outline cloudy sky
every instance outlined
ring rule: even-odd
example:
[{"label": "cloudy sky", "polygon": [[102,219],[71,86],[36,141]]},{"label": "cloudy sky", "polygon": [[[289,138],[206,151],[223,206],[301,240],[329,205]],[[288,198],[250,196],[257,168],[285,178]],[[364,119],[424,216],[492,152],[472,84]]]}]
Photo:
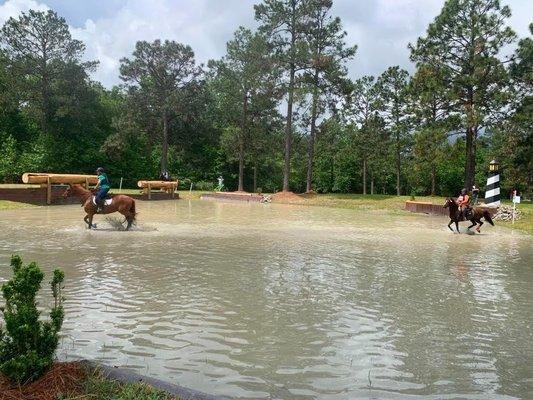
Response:
[{"label": "cloudy sky", "polygon": [[[101,61],[93,77],[109,87],[119,83],[118,70],[120,58],[130,55],[137,40],[170,39],[191,45],[199,62],[205,63],[210,59],[221,57],[225,51],[225,44],[239,25],[255,27],[253,7],[260,0],[0,0],[0,25],[7,19],[29,9],[53,9],[66,19],[71,28],[73,36],[84,41],[87,47],[86,59]],[[350,74],[353,79],[366,74],[379,74],[389,66],[397,64],[412,71],[407,45],[425,32],[427,26],[439,12],[445,0],[334,0],[333,14],[341,17],[345,29],[348,33],[347,43],[359,45],[357,56],[349,65]],[[533,0],[501,0],[512,8],[513,15],[509,22],[520,37],[528,35],[528,24],[533,21]]]}]

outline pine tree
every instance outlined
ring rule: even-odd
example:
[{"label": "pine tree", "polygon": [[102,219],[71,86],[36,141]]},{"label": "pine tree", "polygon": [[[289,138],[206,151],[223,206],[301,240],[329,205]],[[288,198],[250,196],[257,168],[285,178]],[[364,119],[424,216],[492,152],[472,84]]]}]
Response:
[{"label": "pine tree", "polygon": [[346,80],[347,72],[345,63],[355,55],[357,46],[347,47],[345,42],[346,32],[342,30],[341,21],[338,17],[333,18],[330,13],[332,5],[332,0],[310,0],[308,4],[309,12],[306,35],[311,55],[311,64],[310,69],[306,74],[306,83],[311,87],[311,105],[310,128],[308,147],[308,158],[306,188],[307,193],[312,191],[314,154],[317,118],[323,113],[323,96],[329,96],[331,104],[336,102],[336,94],[342,95],[347,86]]},{"label": "pine tree", "polygon": [[41,11],[29,10],[28,13],[23,13],[16,19],[12,17],[4,24],[0,36],[0,42],[15,74],[18,76],[17,82],[25,100],[31,105],[40,122],[42,132],[51,133],[51,122],[60,106],[54,99],[54,94],[60,81],[75,68],[83,74],[96,66],[97,62],[80,62],[86,46],[80,41],[72,38],[66,20],[50,9],[46,12]]},{"label": "pine tree", "polygon": [[267,117],[276,111],[277,100],[276,95],[277,73],[270,56],[269,45],[262,35],[241,27],[236,31],[233,39],[227,45],[227,54],[223,59],[217,62],[211,62],[210,66],[214,73],[211,85],[215,93],[220,113],[220,120],[226,124],[224,138],[232,154],[235,148],[239,163],[238,184],[238,191],[244,191],[244,175],[245,153],[251,150],[255,138],[254,134],[259,130],[258,123],[263,117]]},{"label": "pine tree", "polygon": [[476,145],[479,133],[490,124],[494,113],[500,110],[507,100],[503,97],[509,80],[502,61],[498,57],[499,51],[515,39],[515,33],[504,24],[511,14],[509,7],[500,7],[500,0],[447,0],[441,12],[429,26],[425,37],[419,38],[416,45],[410,45],[412,60],[417,62],[417,66],[428,65],[434,68],[442,68],[444,81],[443,86],[447,88],[447,95],[451,102],[451,109],[461,115],[466,141],[465,185],[469,190],[474,183],[475,169]]},{"label": "pine tree", "polygon": [[273,53],[286,77],[287,109],[286,115],[284,156],[283,191],[290,191],[291,157],[293,134],[293,111],[295,91],[302,71],[309,67],[309,50],[305,39],[307,29],[306,25],[309,16],[308,1],[302,0],[265,0],[260,4],[254,6],[256,20],[261,23],[259,30],[268,37],[273,49]]},{"label": "pine tree", "polygon": [[379,101],[379,112],[394,142],[395,167],[396,171],[396,193],[399,197],[401,193],[402,161],[403,155],[410,143],[409,132],[409,106],[407,94],[408,72],[399,68],[398,65],[387,69],[378,79],[376,84]]},{"label": "pine tree", "polygon": [[144,102],[147,108],[151,109],[157,115],[162,127],[161,148],[161,158],[160,167],[161,173],[168,171],[169,129],[169,124],[175,110],[183,109],[186,101],[183,97],[187,86],[194,86],[194,82],[202,70],[195,65],[194,53],[190,46],[172,41],[164,41],[156,40],[151,43],[144,41],[137,42],[131,59],[125,58],[121,59],[120,77],[126,84],[132,95],[137,95],[138,100]]}]

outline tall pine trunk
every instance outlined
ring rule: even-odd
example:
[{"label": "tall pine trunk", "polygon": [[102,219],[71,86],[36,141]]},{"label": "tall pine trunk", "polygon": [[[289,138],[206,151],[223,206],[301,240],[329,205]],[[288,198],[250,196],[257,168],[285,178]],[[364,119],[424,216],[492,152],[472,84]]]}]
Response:
[{"label": "tall pine trunk", "polygon": [[475,128],[472,126],[468,126],[466,133],[466,152],[465,175],[465,186],[467,190],[471,190],[474,183],[475,169]]},{"label": "tall pine trunk", "polygon": [[41,94],[41,105],[42,109],[41,124],[41,128],[42,132],[47,134],[50,133],[50,127],[49,125],[52,118],[51,106],[50,97],[50,77],[48,71],[47,65],[46,54],[42,55],[45,59],[41,64],[42,71]]},{"label": "tall pine trunk", "polygon": [[239,137],[239,166],[238,187],[238,191],[244,191],[243,178],[244,180],[244,158],[245,154],[244,145],[244,138],[246,129],[247,111],[248,101],[248,97],[245,95],[243,103],[243,113],[241,127],[241,131]]},{"label": "tall pine trunk", "polygon": [[168,170],[168,150],[169,146],[168,141],[168,118],[166,110],[163,110],[162,116],[163,128],[162,154],[161,155],[161,173],[162,173]]},{"label": "tall pine trunk", "polygon": [[373,173],[371,173],[370,190],[370,194],[373,195],[374,195],[374,177]]},{"label": "tall pine trunk", "polygon": [[431,195],[434,196],[435,196],[436,188],[436,168],[435,164],[432,165],[431,176]]},{"label": "tall pine trunk", "polygon": [[319,74],[318,69],[315,69],[314,80],[313,78],[314,86],[312,104],[311,117],[311,121],[310,134],[308,146],[308,160],[307,173],[306,192],[311,192],[312,190],[313,171],[314,159],[314,152],[316,132],[316,127],[317,113],[319,92],[318,91],[318,82]]},{"label": "tall pine trunk", "polygon": [[257,163],[255,160],[253,170],[253,192],[256,193],[257,193]]},{"label": "tall pine trunk", "polygon": [[397,143],[396,148],[396,182],[397,196],[400,196],[401,191],[400,190],[400,185],[401,165],[401,159],[400,138],[400,134],[398,131],[396,134],[396,139]]},{"label": "tall pine trunk", "polygon": [[290,52],[289,75],[288,97],[285,136],[285,155],[284,166],[283,187],[283,191],[290,191],[291,152],[292,142],[292,116],[295,74],[296,67],[295,62],[296,52],[296,0],[291,0],[291,6],[292,10],[291,17],[291,43],[289,51]]},{"label": "tall pine trunk", "polygon": [[285,152],[283,186],[283,191],[290,191],[290,171],[292,139],[292,115],[293,103],[294,89],[295,67],[294,63],[291,63],[288,93],[287,112],[285,134]]},{"label": "tall pine trunk", "polygon": [[366,159],[363,159],[363,195],[366,195],[366,172],[367,168]]}]

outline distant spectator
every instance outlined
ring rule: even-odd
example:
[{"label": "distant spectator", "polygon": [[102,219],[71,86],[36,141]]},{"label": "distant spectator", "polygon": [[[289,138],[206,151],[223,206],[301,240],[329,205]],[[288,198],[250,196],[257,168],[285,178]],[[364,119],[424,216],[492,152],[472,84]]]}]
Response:
[{"label": "distant spectator", "polygon": [[472,190],[472,204],[475,205],[478,203],[479,190],[480,189],[473,185]]},{"label": "distant spectator", "polygon": [[165,181],[171,181],[171,177],[168,171],[169,170],[166,170],[162,172],[160,176],[160,180]]}]

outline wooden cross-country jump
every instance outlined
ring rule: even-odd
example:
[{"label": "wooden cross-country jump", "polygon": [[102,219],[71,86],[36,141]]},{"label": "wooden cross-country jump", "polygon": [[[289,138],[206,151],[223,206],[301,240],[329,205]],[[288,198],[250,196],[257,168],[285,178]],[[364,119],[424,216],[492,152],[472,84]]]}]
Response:
[{"label": "wooden cross-country jump", "polygon": [[87,190],[90,185],[96,185],[98,181],[97,175],[68,174],[44,173],[24,173],[22,176],[23,183],[28,184],[39,184],[47,187],[47,203],[49,206],[52,202],[52,184],[82,184]]},{"label": "wooden cross-country jump", "polygon": [[151,198],[151,193],[152,189],[162,189],[170,194],[171,198],[173,198],[179,182],[177,181],[152,181],[142,180],[137,182],[137,186],[143,189],[143,193],[147,193],[149,201]]}]

